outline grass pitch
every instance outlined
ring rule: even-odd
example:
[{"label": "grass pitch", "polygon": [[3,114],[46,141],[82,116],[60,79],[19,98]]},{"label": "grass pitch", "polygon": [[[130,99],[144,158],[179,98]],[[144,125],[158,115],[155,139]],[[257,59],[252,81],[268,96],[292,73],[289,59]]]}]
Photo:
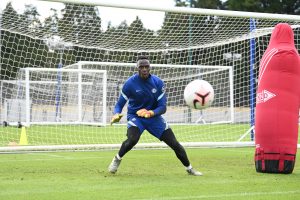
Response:
[{"label": "grass pitch", "polygon": [[[34,125],[27,128],[26,129],[28,140],[28,145],[56,145],[79,144],[119,144],[125,140],[127,128],[126,126],[105,126],[105,127],[74,125],[62,125],[58,126],[54,125]],[[191,125],[187,126],[183,125],[173,125],[171,126],[177,138],[181,142],[224,142],[236,141],[250,128],[248,124],[215,124],[213,125],[210,124],[206,125]],[[19,143],[21,129],[14,127],[0,127],[0,146],[6,146],[11,142]],[[160,141],[145,131],[142,135],[139,143],[145,143],[158,142]],[[248,135],[242,141],[250,141],[250,136]]]},{"label": "grass pitch", "polygon": [[207,199],[238,200],[243,199],[259,200],[300,199],[300,191],[299,187],[300,175],[299,159],[298,157],[294,171],[291,175],[277,174],[268,174],[256,173],[253,158],[255,148],[201,148],[197,149],[186,149],[193,166],[205,174],[201,177],[195,177],[187,175],[183,167],[172,151],[168,149],[162,150],[135,150],[130,152],[125,156],[117,173],[113,175],[107,172],[107,167],[117,151],[79,152],[57,152],[13,154],[1,154],[0,165],[0,199],[13,200],[76,199],[127,200],[184,200]]}]

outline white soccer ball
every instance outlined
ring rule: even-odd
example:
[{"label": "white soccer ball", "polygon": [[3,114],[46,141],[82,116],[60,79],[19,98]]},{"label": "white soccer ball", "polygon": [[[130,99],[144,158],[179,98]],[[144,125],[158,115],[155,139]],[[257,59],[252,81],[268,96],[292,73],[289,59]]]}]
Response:
[{"label": "white soccer ball", "polygon": [[214,90],[210,83],[204,80],[195,80],[191,82],[185,87],[184,94],[184,98],[187,105],[192,108],[197,109],[203,109],[209,107],[212,103],[214,99]]}]

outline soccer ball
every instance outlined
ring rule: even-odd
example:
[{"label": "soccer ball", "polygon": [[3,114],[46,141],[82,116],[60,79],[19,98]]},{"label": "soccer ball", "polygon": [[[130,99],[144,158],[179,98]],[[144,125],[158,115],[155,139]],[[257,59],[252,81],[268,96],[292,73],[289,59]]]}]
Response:
[{"label": "soccer ball", "polygon": [[203,109],[209,107],[212,103],[214,99],[214,90],[210,83],[204,80],[195,80],[191,82],[185,87],[184,94],[184,98],[187,105],[192,108],[197,109]]}]

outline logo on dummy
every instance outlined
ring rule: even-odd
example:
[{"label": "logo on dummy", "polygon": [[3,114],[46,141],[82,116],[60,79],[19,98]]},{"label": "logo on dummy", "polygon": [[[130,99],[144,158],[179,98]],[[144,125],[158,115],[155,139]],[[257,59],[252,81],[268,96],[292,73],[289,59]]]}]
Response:
[{"label": "logo on dummy", "polygon": [[266,102],[272,98],[276,96],[276,95],[266,90],[263,90],[263,91],[257,94],[257,104],[261,103],[265,103]]}]

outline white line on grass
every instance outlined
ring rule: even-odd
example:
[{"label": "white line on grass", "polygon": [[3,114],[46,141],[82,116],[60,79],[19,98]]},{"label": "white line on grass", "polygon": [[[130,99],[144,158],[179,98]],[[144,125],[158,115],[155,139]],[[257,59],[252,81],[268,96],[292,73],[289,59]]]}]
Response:
[{"label": "white line on grass", "polygon": [[186,200],[197,199],[220,199],[228,197],[245,197],[249,196],[274,195],[278,195],[295,194],[300,193],[300,190],[297,190],[293,191],[287,191],[269,192],[251,192],[233,193],[229,194],[211,195],[204,195],[194,196],[190,196],[178,197],[180,196],[174,197],[164,197],[152,198],[134,199],[135,200],[183,200],[188,199]]},{"label": "white line on grass", "polygon": [[63,159],[66,160],[76,160],[93,159],[102,159],[107,157],[96,156],[90,157],[79,157],[73,156],[75,157],[67,156],[63,156],[52,154],[51,155],[47,153],[45,154],[38,154],[34,153],[31,155],[44,156],[49,158],[38,158],[22,159],[18,159],[14,160],[10,158],[9,159],[1,158],[0,163],[14,162],[18,162],[31,161],[29,162],[36,161],[47,161]]},{"label": "white line on grass", "polygon": [[[41,158],[36,158],[24,159],[20,159],[14,160],[10,158],[6,159],[5,158],[1,158],[0,163],[14,162],[27,161],[49,161],[59,159],[77,160],[88,159],[104,159],[108,157],[102,156],[92,156],[88,157],[76,156],[65,156],[51,153],[47,152],[39,153],[35,152],[33,153],[27,153],[27,155],[38,156],[43,157]],[[134,157],[129,157],[126,159],[135,159],[138,157],[144,157],[144,155],[135,154]],[[153,157],[164,157],[167,155],[163,154],[158,154],[160,153],[152,155],[150,156]],[[116,153],[112,153],[111,157],[113,157],[115,154]],[[109,159],[111,159],[110,157]],[[46,158],[47,157],[49,158]]]},{"label": "white line on grass", "polygon": [[249,151],[249,148],[246,148],[240,147],[242,148],[233,148],[235,149],[231,148],[212,148],[212,150],[221,151],[233,152],[237,153],[235,152],[240,153],[245,153],[254,154],[255,150],[256,149],[251,149],[253,150]]},{"label": "white line on grass", "polygon": [[53,158],[59,158],[70,159],[74,159],[74,157],[70,156],[65,156],[54,154],[50,154],[46,153],[45,155],[45,153],[43,154],[29,153],[31,155],[43,156],[48,157],[46,156]]}]

